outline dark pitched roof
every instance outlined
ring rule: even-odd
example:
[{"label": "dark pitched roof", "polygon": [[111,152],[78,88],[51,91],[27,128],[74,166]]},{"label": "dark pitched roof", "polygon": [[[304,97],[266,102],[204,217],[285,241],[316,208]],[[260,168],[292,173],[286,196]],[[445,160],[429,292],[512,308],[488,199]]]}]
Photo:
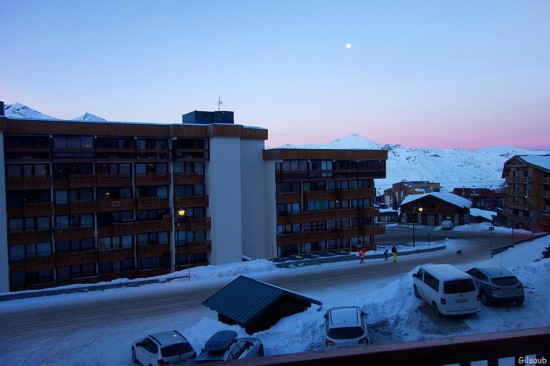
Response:
[{"label": "dark pitched roof", "polygon": [[[276,312],[277,318],[270,322],[274,324],[281,318],[302,311],[310,307],[312,303],[322,305],[320,301],[306,297],[288,290],[243,276],[240,276],[234,280],[202,303],[202,304],[219,313],[220,319],[226,319],[245,327],[249,327],[258,322],[258,319],[264,317],[273,317]],[[285,308],[285,312],[277,311],[273,311],[273,307],[279,308]]]}]

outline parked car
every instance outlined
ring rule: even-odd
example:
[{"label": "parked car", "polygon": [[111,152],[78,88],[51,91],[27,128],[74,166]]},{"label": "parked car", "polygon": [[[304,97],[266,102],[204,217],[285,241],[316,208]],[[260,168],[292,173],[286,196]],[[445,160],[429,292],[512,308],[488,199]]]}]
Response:
[{"label": "parked car", "polygon": [[134,342],[131,349],[132,355],[132,361],[135,363],[140,363],[145,366],[154,365],[183,365],[190,359],[196,357],[196,353],[192,346],[184,336],[175,330],[152,334],[145,337]]},{"label": "parked car", "polygon": [[324,316],[325,320],[325,338],[324,343],[325,349],[362,346],[369,345],[369,338],[367,324],[367,314],[360,308],[356,306],[333,307],[327,311]]},{"label": "parked car", "polygon": [[447,219],[443,220],[441,223],[442,230],[449,230],[453,229],[454,225],[450,218],[448,216]]},{"label": "parked car", "polygon": [[264,357],[264,347],[260,339],[251,337],[237,338],[237,332],[230,330],[223,330],[216,333],[209,338],[195,362],[224,361],[249,358],[260,357]]},{"label": "parked car", "polygon": [[465,272],[472,276],[476,282],[478,286],[482,303],[487,306],[505,303],[514,303],[518,305],[522,305],[525,298],[523,285],[518,278],[505,268],[497,266],[486,266],[484,267],[474,267]]},{"label": "parked car", "polygon": [[421,265],[417,272],[412,274],[413,280],[413,289],[416,297],[424,299],[429,305],[433,307],[434,311],[437,316],[446,315],[457,315],[472,314],[481,310],[479,293],[474,279],[468,274],[449,264],[429,264],[431,265]]}]

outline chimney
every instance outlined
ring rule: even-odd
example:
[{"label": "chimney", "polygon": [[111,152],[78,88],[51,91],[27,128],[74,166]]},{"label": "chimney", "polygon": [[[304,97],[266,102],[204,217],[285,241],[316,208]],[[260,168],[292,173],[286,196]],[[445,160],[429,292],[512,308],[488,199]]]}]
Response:
[{"label": "chimney", "polygon": [[5,116],[4,107],[4,102],[2,101],[0,101],[0,117],[4,117]]}]

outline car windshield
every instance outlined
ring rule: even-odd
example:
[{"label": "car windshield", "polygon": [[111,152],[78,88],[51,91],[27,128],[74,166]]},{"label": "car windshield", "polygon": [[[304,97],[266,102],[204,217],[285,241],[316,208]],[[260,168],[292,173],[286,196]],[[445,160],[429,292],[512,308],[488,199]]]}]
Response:
[{"label": "car windshield", "polygon": [[500,286],[510,286],[515,285],[519,283],[519,280],[514,276],[507,276],[505,277],[500,277],[492,278],[493,285],[494,284]]},{"label": "car windshield", "polygon": [[471,292],[476,290],[475,284],[472,279],[463,279],[459,280],[447,281],[444,284],[444,294],[454,294],[458,293]]},{"label": "car windshield", "polygon": [[179,343],[171,345],[161,348],[161,353],[162,357],[172,357],[188,353],[193,351],[192,347],[189,342],[185,342],[183,343]]},{"label": "car windshield", "polygon": [[364,333],[362,328],[357,326],[358,327],[349,327],[337,328],[333,328],[329,330],[327,335],[331,338],[336,339],[350,339],[357,338],[363,335],[363,333]]}]

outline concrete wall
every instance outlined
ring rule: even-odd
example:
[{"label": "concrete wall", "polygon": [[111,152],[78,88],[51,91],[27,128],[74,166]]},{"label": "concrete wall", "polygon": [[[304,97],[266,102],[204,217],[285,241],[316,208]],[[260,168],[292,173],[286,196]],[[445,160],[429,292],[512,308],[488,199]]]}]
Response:
[{"label": "concrete wall", "polygon": [[209,207],[206,214],[211,218],[211,227],[209,240],[212,240],[212,251],[210,257],[210,264],[221,264],[241,261],[242,249],[242,239],[241,170],[241,147],[240,138],[226,137],[215,137],[209,139],[210,149],[210,160],[206,165],[206,191],[209,196]]},{"label": "concrete wall", "polygon": [[7,237],[7,213],[6,198],[5,175],[4,150],[3,139],[3,133],[0,131],[0,292],[9,292],[9,267]]},{"label": "concrete wall", "polygon": [[266,222],[266,229],[265,233],[266,243],[265,247],[267,252],[265,258],[273,258],[277,257],[277,245],[276,241],[277,227],[276,204],[276,192],[275,161],[264,161],[265,197],[265,209],[264,218]]}]

